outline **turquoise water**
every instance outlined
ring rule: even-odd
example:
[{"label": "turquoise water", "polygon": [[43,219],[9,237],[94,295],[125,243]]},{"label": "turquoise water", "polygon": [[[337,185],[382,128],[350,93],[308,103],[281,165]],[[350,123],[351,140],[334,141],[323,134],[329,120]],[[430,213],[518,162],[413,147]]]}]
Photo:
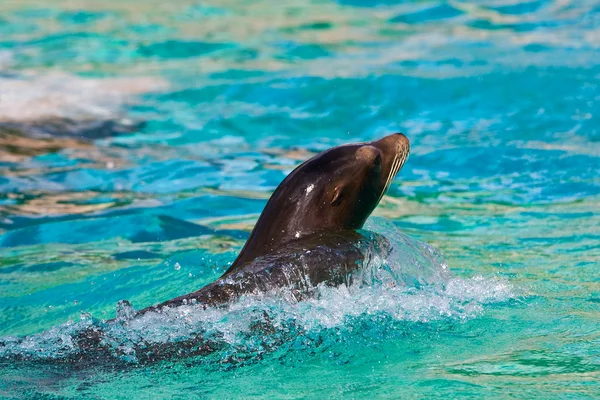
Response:
[{"label": "turquoise water", "polygon": [[[187,398],[191,397],[426,398],[437,396],[464,398],[595,398],[600,396],[600,179],[600,89],[600,3],[591,1],[536,1],[426,2],[356,1],[204,2],[21,0],[0,3],[0,387],[0,396],[11,398]],[[234,259],[271,192],[293,167],[314,153],[337,144],[377,138],[394,131],[404,132],[411,141],[411,155],[366,227],[388,238],[395,250],[386,256],[374,251],[363,286],[324,291],[317,300],[297,304],[276,296],[243,299],[226,312],[185,309],[130,322],[127,307],[119,306],[120,325],[106,326],[101,320],[115,317],[118,301],[127,299],[138,309],[194,290],[218,277]],[[108,331],[113,342],[88,358],[70,337],[89,326]],[[176,353],[177,344],[201,332],[217,343],[211,354]],[[166,359],[146,363],[150,344],[168,348]],[[267,314],[274,326],[255,329]]]}]

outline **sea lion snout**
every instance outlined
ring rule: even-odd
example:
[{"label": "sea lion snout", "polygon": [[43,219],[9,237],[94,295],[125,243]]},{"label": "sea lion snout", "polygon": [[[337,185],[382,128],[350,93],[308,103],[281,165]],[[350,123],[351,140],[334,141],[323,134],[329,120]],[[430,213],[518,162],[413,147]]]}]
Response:
[{"label": "sea lion snout", "polygon": [[408,156],[410,149],[410,143],[407,137],[401,133],[394,133],[376,141],[370,142],[369,145],[380,150],[384,159],[384,163],[389,169],[387,172],[397,173]]},{"label": "sea lion snout", "polygon": [[378,165],[382,163],[388,167],[390,173],[401,159],[403,164],[410,151],[410,143],[407,137],[401,133],[395,133],[378,140],[366,143],[359,148],[356,152],[356,160],[364,161],[371,165]]},{"label": "sea lion snout", "polygon": [[379,197],[381,199],[390,185],[392,181],[403,166],[409,154],[410,148],[410,143],[407,137],[401,133],[394,133],[376,141],[370,142],[368,145],[379,149],[382,155],[381,181],[380,182],[382,188]]},{"label": "sea lion snout", "polygon": [[392,170],[399,166],[398,171],[403,165],[395,165],[399,163],[403,164],[407,157],[410,151],[410,143],[407,137],[401,133],[394,133],[374,142],[373,145],[381,150],[384,156],[385,162],[393,164]]},{"label": "sea lion snout", "polygon": [[410,142],[404,134],[400,133],[394,133],[383,138],[379,140],[372,142],[371,145],[378,148],[386,155],[394,157],[400,157],[408,154],[410,150]]}]

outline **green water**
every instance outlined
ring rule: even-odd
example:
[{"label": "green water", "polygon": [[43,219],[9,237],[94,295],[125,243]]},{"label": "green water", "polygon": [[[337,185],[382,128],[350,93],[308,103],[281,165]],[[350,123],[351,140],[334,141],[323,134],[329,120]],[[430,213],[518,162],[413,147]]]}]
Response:
[{"label": "green water", "polygon": [[[600,398],[600,212],[599,147],[600,3],[593,1],[483,1],[479,2],[299,1],[276,2],[40,1],[20,0],[0,3],[0,388],[0,396],[8,398],[415,398]],[[316,152],[341,143],[373,139],[395,131],[405,132],[411,142],[411,155],[380,204],[368,228],[385,235],[399,248],[415,239],[436,247],[444,256],[419,263],[419,252],[399,252],[387,260],[394,270],[425,280],[447,268],[453,273],[431,287],[394,286],[384,279],[367,287],[326,290],[319,299],[295,304],[276,298],[244,299],[225,312],[188,309],[108,328],[100,320],[114,317],[117,302],[126,298],[138,309],[197,289],[218,277],[235,257],[271,192],[294,166]],[[213,336],[220,348],[204,357],[173,353],[166,360],[141,364],[130,352],[148,341],[172,346],[200,331]],[[83,351],[71,342],[72,335],[86,325],[106,329],[114,340],[104,361],[72,362],[70,357]],[[266,313],[276,324],[275,329],[260,333],[250,327]]]}]

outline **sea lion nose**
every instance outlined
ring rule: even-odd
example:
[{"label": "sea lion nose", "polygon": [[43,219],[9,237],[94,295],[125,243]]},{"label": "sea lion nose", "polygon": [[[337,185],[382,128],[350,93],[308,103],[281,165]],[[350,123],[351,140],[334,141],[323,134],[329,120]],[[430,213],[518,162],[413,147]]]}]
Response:
[{"label": "sea lion nose", "polygon": [[391,138],[395,141],[398,148],[402,148],[404,150],[409,150],[410,148],[410,142],[408,138],[402,133],[395,133],[387,137]]}]

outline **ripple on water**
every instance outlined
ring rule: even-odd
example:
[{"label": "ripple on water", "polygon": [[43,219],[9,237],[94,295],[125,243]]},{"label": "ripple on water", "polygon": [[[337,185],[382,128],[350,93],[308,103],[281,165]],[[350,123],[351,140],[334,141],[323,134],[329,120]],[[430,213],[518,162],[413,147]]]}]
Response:
[{"label": "ripple on water", "polygon": [[[176,341],[207,333],[216,347],[212,356],[124,372],[104,374],[82,368],[70,380],[53,364],[0,362],[0,396],[33,398],[45,396],[140,397],[195,395],[202,397],[281,397],[279,390],[317,398],[338,397],[454,397],[597,397],[599,213],[598,158],[600,154],[598,60],[600,23],[598,2],[582,0],[489,0],[478,2],[359,0],[318,1],[240,2],[132,0],[114,2],[57,0],[44,9],[36,0],[0,1],[0,114],[15,116],[9,130],[0,130],[0,335],[30,335],[27,340],[3,338],[5,351],[33,355],[64,361],[81,349],[71,335],[87,326],[111,333],[103,353],[113,361],[149,358],[143,339],[165,344],[164,356],[173,353]],[[401,268],[366,269],[373,285],[322,291],[322,297],[299,304],[272,297],[243,299],[228,312],[180,309],[152,320],[127,321],[110,326],[88,317],[79,322],[77,315],[83,309],[102,319],[114,315],[114,303],[123,298],[140,307],[194,290],[216,278],[233,259],[248,233],[272,190],[294,166],[318,151],[346,142],[373,139],[393,131],[404,131],[411,140],[411,157],[376,211],[413,236],[441,248],[456,277],[436,278],[443,262],[409,240],[397,239]],[[123,123],[125,119],[146,124],[104,125],[83,129],[87,120]],[[241,371],[222,371],[247,360],[254,363]],[[518,301],[513,285],[533,294]],[[277,327],[265,326],[265,313]]]},{"label": "ripple on water", "polygon": [[415,12],[401,14],[389,20],[394,23],[399,22],[410,24],[416,24],[444,19],[453,18],[462,15],[462,11],[448,4],[443,4],[439,5],[435,5]]}]

